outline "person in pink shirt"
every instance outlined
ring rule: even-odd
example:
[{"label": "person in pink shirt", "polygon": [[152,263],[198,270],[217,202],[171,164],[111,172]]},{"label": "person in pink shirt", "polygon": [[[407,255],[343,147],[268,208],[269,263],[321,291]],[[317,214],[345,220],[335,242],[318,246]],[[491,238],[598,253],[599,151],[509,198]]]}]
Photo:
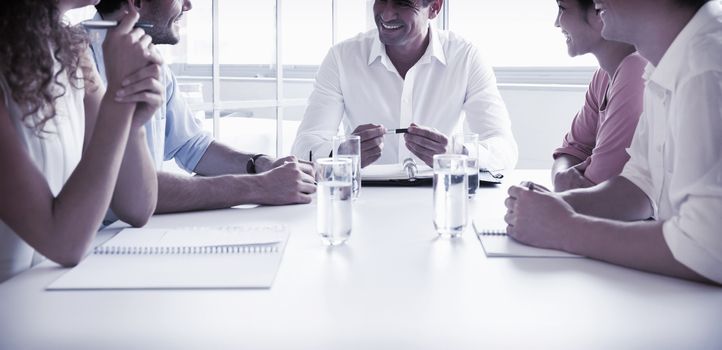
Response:
[{"label": "person in pink shirt", "polygon": [[574,119],[571,129],[566,135],[562,146],[554,151],[553,156],[555,160],[552,170],[552,180],[555,191],[565,191],[570,189],[591,187],[619,174],[629,159],[626,149],[630,146],[633,135],[643,108],[642,103],[644,84],[642,76],[647,61],[638,54],[633,45],[604,39],[601,35],[603,24],[595,8],[592,0],[556,0],[559,10],[555,26],[560,27],[567,39],[568,53],[572,57],[589,53],[593,54],[601,66],[595,73],[587,91],[584,105]]}]

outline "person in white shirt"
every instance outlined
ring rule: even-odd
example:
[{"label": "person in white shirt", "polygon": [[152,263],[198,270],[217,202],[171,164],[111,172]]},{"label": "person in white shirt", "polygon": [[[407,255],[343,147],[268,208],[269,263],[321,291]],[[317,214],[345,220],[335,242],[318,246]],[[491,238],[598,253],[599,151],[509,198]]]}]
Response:
[{"label": "person in white shirt", "polygon": [[531,245],[563,250],[616,264],[656,273],[693,280],[722,283],[722,126],[722,2],[701,0],[594,0],[604,24],[603,35],[606,39],[632,43],[650,63],[645,72],[644,110],[628,153],[631,157],[621,175],[591,188],[554,194],[532,183],[511,187],[507,201],[507,233],[515,239]]},{"label": "person in white shirt", "polygon": [[[346,133],[360,135],[362,146],[361,162],[363,167],[375,162],[383,164],[401,163],[404,159],[416,157],[430,166],[433,155],[446,152],[451,135],[462,130],[462,111],[465,112],[469,131],[479,133],[482,147],[480,166],[491,169],[513,169],[518,157],[517,146],[512,134],[508,112],[496,86],[495,76],[491,68],[482,61],[479,51],[471,44],[453,33],[436,29],[431,23],[442,8],[443,0],[376,0],[373,9],[377,29],[359,35],[336,45],[330,49],[317,74],[315,86],[291,152],[300,159],[327,157],[332,151],[332,136],[337,134],[342,120]],[[385,135],[386,129],[409,128],[402,141],[398,135]]]}]

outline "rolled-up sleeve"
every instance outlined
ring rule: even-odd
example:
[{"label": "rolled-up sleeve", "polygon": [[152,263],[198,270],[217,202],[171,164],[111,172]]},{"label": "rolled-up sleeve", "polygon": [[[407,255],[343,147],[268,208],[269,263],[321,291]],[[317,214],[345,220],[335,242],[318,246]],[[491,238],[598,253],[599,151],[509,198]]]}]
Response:
[{"label": "rolled-up sleeve", "polygon": [[174,159],[180,167],[189,172],[193,172],[202,157],[213,140],[211,136],[203,131],[201,121],[195,118],[192,111],[183,98],[179,95],[179,91],[175,77],[167,66],[165,66],[164,73],[170,83],[167,88],[166,94],[167,98],[166,115],[165,141],[164,148],[164,160]]},{"label": "rolled-up sleeve", "polygon": [[297,133],[292,149],[292,154],[298,158],[310,160],[312,154],[314,158],[327,157],[332,149],[332,137],[337,134],[344,111],[344,100],[341,85],[338,59],[333,47],[327,55],[321,65],[317,74],[314,89],[309,98],[307,107]]},{"label": "rolled-up sleeve", "polygon": [[654,198],[654,186],[650,171],[651,165],[649,161],[649,157],[648,148],[650,147],[649,132],[649,128],[646,113],[643,112],[640,118],[630,146],[627,150],[630,158],[622,170],[621,176],[629,180],[644,192],[646,196],[650,199],[650,203],[653,207],[654,215],[656,217],[658,212],[658,208]]},{"label": "rolled-up sleeve", "polygon": [[480,143],[484,151],[480,155],[480,166],[492,169],[513,169],[516,165],[518,158],[518,147],[512,132],[509,114],[497,87],[494,73],[490,66],[484,63],[477,49],[471,47],[469,53],[469,80],[463,107],[470,130],[479,134]]},{"label": "rolled-up sleeve", "polygon": [[678,129],[669,194],[672,205],[677,210],[674,216],[666,221],[663,228],[665,240],[676,259],[701,275],[722,284],[722,136],[722,72],[715,71],[699,74],[681,85],[678,91],[677,101],[684,101],[677,111],[684,118],[678,118],[681,122],[670,127]]},{"label": "rolled-up sleeve", "polygon": [[556,149],[553,154],[554,159],[563,154],[567,154],[575,157],[583,161],[590,157],[596,144],[597,131],[599,124],[599,112],[600,106],[599,91],[601,85],[602,93],[602,97],[607,84],[607,79],[604,78],[605,72],[600,69],[596,71],[590,83],[585,96],[585,103],[574,118],[570,131],[565,136],[562,146]]},{"label": "rolled-up sleeve", "polygon": [[629,156],[626,150],[630,145],[641,114],[643,109],[643,101],[644,82],[642,74],[647,61],[635,54],[626,58],[620,66],[613,82],[608,91],[609,96],[604,117],[599,124],[596,139],[596,144],[592,152],[589,165],[583,175],[594,183],[600,183],[620,173],[628,160]]},{"label": "rolled-up sleeve", "polygon": [[696,196],[689,199],[683,206],[679,214],[664,223],[663,229],[665,240],[675,258],[683,264],[701,275],[722,284],[722,241],[720,233],[721,228],[720,221],[720,213],[722,213],[722,202],[719,197],[700,197]]}]

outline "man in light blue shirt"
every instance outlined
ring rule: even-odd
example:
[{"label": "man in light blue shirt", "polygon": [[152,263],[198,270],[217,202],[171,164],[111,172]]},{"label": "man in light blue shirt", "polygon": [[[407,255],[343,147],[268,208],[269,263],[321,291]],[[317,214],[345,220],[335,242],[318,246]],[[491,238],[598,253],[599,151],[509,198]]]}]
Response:
[{"label": "man in light blue shirt", "polygon": [[[248,203],[274,205],[309,203],[315,190],[312,165],[297,161],[292,157],[273,159],[265,155],[240,152],[213,140],[211,136],[203,132],[200,122],[193,117],[193,113],[180,94],[175,76],[167,65],[162,65],[160,81],[164,84],[166,102],[146,125],[149,148],[158,171],[158,184],[159,198],[156,212],[161,213],[221,208]],[[137,0],[133,2],[118,0],[104,0],[96,5],[98,12],[95,19],[118,20],[129,6],[135,6],[140,15],[139,22],[154,24],[153,28],[145,30],[155,44],[177,44],[179,40],[178,21],[184,13],[192,8],[190,0],[157,0],[153,1]],[[105,36],[105,31],[94,31],[91,35],[91,49],[101,77],[105,80],[105,69],[102,46]],[[192,177],[163,172],[161,167],[164,160],[174,159],[183,170],[201,175]],[[121,94],[130,92],[121,90]]]}]

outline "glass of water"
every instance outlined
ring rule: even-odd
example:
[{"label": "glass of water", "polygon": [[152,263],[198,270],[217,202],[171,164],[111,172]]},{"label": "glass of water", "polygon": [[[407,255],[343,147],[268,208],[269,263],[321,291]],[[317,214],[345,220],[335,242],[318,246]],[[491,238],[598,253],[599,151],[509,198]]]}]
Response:
[{"label": "glass of water", "polygon": [[479,185],[479,138],[477,134],[473,133],[466,133],[464,134],[457,134],[452,137],[452,153],[457,154],[465,155],[468,157],[466,166],[466,170],[468,179],[468,196],[471,198],[475,193]]},{"label": "glass of water", "polygon": [[360,171],[361,167],[360,158],[361,153],[360,144],[360,137],[356,135],[341,135],[333,137],[333,148],[332,150],[334,158],[343,158],[350,159],[352,163],[352,196],[354,200],[358,198],[360,193],[361,185]]},{"label": "glass of water", "polygon": [[352,225],[352,160],[345,158],[321,158],[316,161],[317,199],[317,230],[326,244],[337,245],[344,243],[350,236]]},{"label": "glass of water", "polygon": [[433,169],[434,173],[433,182],[433,195],[434,215],[433,220],[436,231],[440,236],[456,237],[460,236],[466,227],[468,216],[468,179],[466,171],[467,156],[456,154],[440,154],[433,157]]}]

